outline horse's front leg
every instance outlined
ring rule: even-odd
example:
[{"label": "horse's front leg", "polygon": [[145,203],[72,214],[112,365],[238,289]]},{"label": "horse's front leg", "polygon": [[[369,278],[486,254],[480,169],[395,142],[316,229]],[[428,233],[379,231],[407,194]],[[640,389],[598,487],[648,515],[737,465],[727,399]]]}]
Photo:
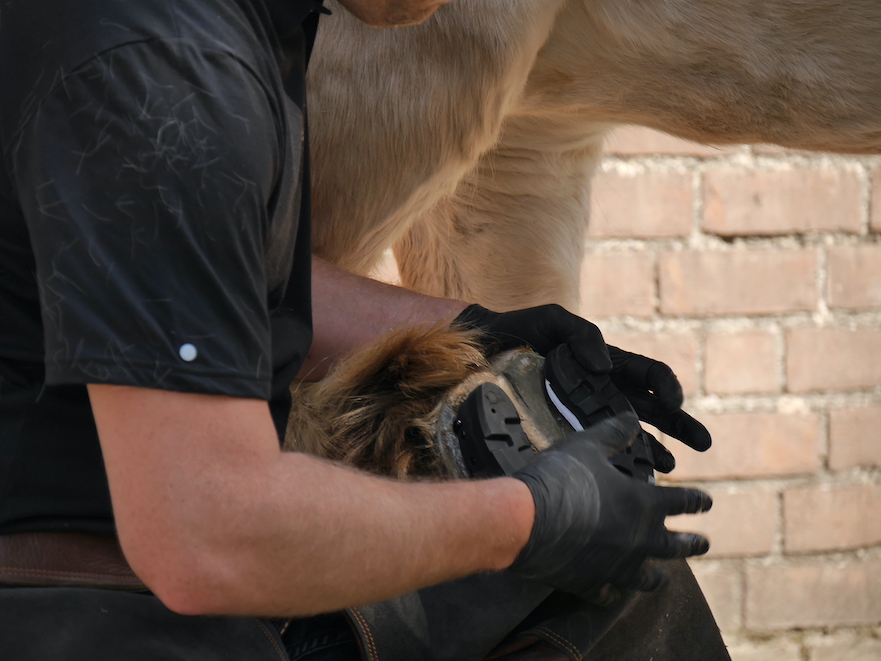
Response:
[{"label": "horse's front leg", "polygon": [[459,185],[456,192],[422,216],[394,247],[403,285],[431,294],[462,298],[498,310],[510,310],[554,301],[574,311],[578,309],[580,273],[589,208],[590,180],[600,156],[605,126],[591,127],[549,116],[509,117],[499,145],[484,155]]}]

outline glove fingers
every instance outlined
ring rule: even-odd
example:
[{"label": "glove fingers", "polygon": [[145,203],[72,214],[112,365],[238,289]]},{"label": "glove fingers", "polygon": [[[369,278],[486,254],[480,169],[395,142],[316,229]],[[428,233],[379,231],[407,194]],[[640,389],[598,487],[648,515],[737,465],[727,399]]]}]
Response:
[{"label": "glove fingers", "polygon": [[697,489],[674,487],[653,487],[653,496],[659,504],[659,508],[666,516],[697,513],[709,511],[713,503],[712,498],[706,493]]},{"label": "glove fingers", "polygon": [[705,426],[687,413],[679,409],[672,411],[666,410],[657,397],[648,393],[628,390],[623,392],[641,420],[653,425],[662,432],[674,438],[699,451],[704,451],[710,447],[712,442],[711,436]]},{"label": "glove fingers", "polygon": [[628,352],[609,345],[608,349],[612,362],[612,378],[621,391],[631,390],[644,391],[649,390],[656,394],[662,406],[669,411],[675,411],[681,407],[683,400],[683,392],[680,382],[670,367],[664,363],[641,355]]},{"label": "glove fingers", "polygon": [[651,447],[653,456],[653,469],[662,473],[670,473],[675,467],[676,463],[674,455],[662,444],[653,436],[649,434]]},{"label": "glove fingers", "polygon": [[701,535],[690,533],[674,532],[664,529],[660,535],[647,545],[648,556],[664,559],[686,558],[692,556],[705,554],[709,549],[709,540]]},{"label": "glove fingers", "polygon": [[587,431],[578,433],[573,435],[598,445],[603,453],[608,457],[624,450],[632,443],[640,429],[637,416],[630,412],[625,412],[614,417],[601,421]]},{"label": "glove fingers", "polygon": [[579,326],[577,335],[568,337],[566,341],[578,363],[589,371],[596,373],[606,373],[612,369],[612,364],[605,341],[599,328],[591,323],[585,321]]}]

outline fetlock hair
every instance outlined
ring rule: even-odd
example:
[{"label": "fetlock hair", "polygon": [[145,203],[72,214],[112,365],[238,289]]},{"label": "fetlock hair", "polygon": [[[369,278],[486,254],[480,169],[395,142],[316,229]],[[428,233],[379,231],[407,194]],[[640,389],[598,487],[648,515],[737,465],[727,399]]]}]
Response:
[{"label": "fetlock hair", "polygon": [[373,473],[396,477],[449,477],[435,443],[435,430],[444,394],[476,373],[486,371],[489,365],[478,332],[444,324],[429,328],[421,327],[395,330],[369,345],[361,347],[340,360],[325,378],[315,383],[296,382],[292,387],[293,405],[287,429],[285,450],[310,453]]}]

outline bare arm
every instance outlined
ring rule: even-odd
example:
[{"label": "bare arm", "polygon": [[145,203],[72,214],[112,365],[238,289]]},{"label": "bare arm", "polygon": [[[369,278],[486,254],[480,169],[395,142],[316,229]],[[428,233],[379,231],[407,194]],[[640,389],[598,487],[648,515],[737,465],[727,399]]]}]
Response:
[{"label": "bare arm", "polygon": [[371,477],[301,454],[281,453],[265,401],[101,385],[88,386],[104,455],[120,542],[134,570],[169,608],[187,614],[209,613],[289,616],[337,609],[387,598],[416,588],[480,571],[507,567],[529,538],[535,508],[527,486],[515,479],[439,484],[407,484]]},{"label": "bare arm", "polygon": [[426,296],[412,291],[349,273],[317,257],[313,257],[312,276],[314,340],[300,374],[302,379],[317,380],[324,376],[336,358],[348,351],[381,335],[402,324],[435,324],[444,320],[451,321],[469,304],[463,301]]}]

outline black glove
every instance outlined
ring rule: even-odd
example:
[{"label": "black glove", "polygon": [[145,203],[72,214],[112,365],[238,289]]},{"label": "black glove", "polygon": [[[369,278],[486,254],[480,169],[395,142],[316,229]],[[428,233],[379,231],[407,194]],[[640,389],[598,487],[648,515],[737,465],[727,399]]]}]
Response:
[{"label": "black glove", "polygon": [[[683,391],[678,379],[670,367],[663,363],[645,356],[631,353],[610,345],[608,349],[613,365],[609,375],[614,384],[627,398],[641,420],[653,425],[666,434],[699,451],[706,451],[711,446],[711,436],[703,424],[681,410],[683,399]],[[672,460],[672,456],[659,442],[655,445]],[[663,468],[659,466],[659,470],[666,472]]]},{"label": "black glove", "polygon": [[700,490],[652,486],[622,474],[609,463],[608,458],[628,445],[639,429],[636,415],[626,413],[571,436],[537,455],[531,463],[513,475],[528,485],[535,502],[535,520],[529,540],[509,570],[515,574],[587,598],[594,598],[604,585],[647,591],[660,587],[667,578],[662,570],[643,563],[648,558],[682,558],[705,553],[709,547],[709,541],[700,535],[667,531],[663,525],[667,515],[708,511],[712,504],[711,498]]},{"label": "black glove", "polygon": [[474,303],[459,314],[453,323],[483,331],[486,335],[486,348],[498,352],[528,346],[543,356],[560,344],[568,344],[579,363],[591,372],[608,373],[613,366],[601,332],[597,326],[555,304],[502,313],[493,312]]},{"label": "black glove", "polygon": [[[504,313],[493,312],[474,303],[459,314],[454,323],[484,331],[487,337],[486,349],[501,351],[527,346],[544,356],[560,344],[567,344],[578,362],[587,370],[598,373],[608,373],[612,381],[631,403],[640,419],[695,449],[702,451],[710,447],[711,436],[702,424],[681,410],[683,395],[678,379],[668,366],[658,361],[613,347],[607,346],[598,327],[557,305],[546,305]],[[673,455],[654,439],[655,468],[662,472],[670,472],[676,464]]]}]

